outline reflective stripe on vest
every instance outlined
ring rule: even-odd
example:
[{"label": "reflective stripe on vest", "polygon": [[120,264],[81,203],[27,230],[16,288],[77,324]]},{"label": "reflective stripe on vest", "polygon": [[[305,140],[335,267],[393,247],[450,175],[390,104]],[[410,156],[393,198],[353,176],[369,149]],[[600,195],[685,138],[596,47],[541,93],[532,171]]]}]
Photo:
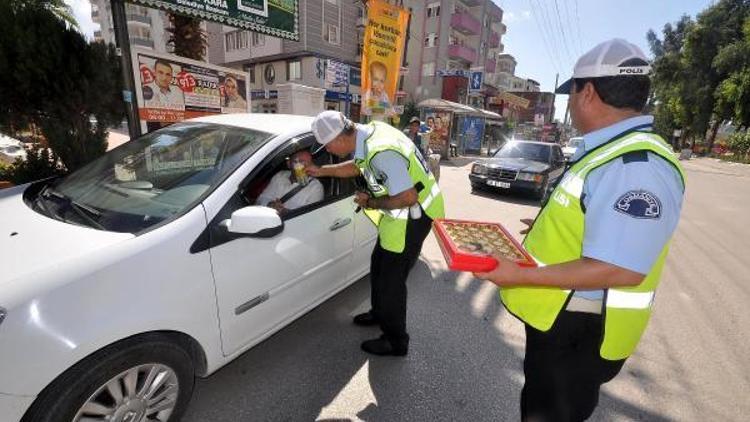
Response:
[{"label": "reflective stripe on vest", "polygon": [[[541,211],[524,241],[525,248],[537,262],[551,265],[581,259],[585,226],[585,215],[581,207],[581,197],[586,178],[591,171],[625,154],[635,151],[649,151],[660,156],[672,164],[684,179],[684,174],[679,163],[664,142],[656,135],[650,133],[634,132],[613,140],[573,164],[560,183],[553,191],[548,202]],[[623,359],[632,354],[640,339],[649,319],[656,289],[668,251],[667,243],[645,278],[638,286],[612,288],[605,290],[604,332],[600,352],[603,358],[611,360]],[[500,289],[501,299],[508,310],[528,324],[541,331],[546,331],[551,328],[572,291],[549,287],[515,287]]]},{"label": "reflective stripe on vest", "polygon": [[[413,142],[400,131],[389,125],[379,122],[372,122],[374,129],[372,133],[366,140],[367,153],[364,160],[355,160],[355,163],[363,174],[373,196],[382,197],[389,195],[387,187],[377,180],[370,166],[371,161],[376,154],[388,150],[396,152],[405,158],[408,163],[408,170],[413,186],[420,185],[424,187],[418,193],[418,201],[423,211],[432,219],[444,217],[444,201],[440,188],[421,154],[417,151]],[[380,246],[391,252],[402,253],[405,247],[406,230],[410,213],[408,208],[391,210],[366,210],[366,214],[378,226]]]}]

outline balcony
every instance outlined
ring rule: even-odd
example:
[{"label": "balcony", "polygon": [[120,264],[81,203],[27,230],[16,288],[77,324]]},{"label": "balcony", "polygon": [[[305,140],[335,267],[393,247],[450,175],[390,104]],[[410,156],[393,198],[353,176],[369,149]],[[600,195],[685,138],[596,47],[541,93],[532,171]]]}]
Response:
[{"label": "balcony", "polygon": [[464,12],[462,13],[456,13],[452,14],[450,23],[452,28],[461,33],[465,35],[478,35],[481,30],[481,24],[479,20],[475,18],[468,12]]},{"label": "balcony", "polygon": [[500,38],[499,34],[493,31],[490,35],[488,41],[488,43],[490,48],[495,48],[499,47],[500,42]]},{"label": "balcony", "polygon": [[505,24],[500,21],[494,21],[492,25],[494,30],[496,31],[501,35],[503,35],[507,33],[507,28]]},{"label": "balcony", "polygon": [[154,47],[154,42],[152,39],[148,39],[139,37],[132,37],[131,36],[130,41],[132,45],[142,46],[152,48]]},{"label": "balcony", "polygon": [[488,2],[488,7],[486,13],[493,17],[496,21],[501,21],[503,16],[503,10],[493,2]]},{"label": "balcony", "polygon": [[498,47],[499,53],[503,53],[504,51],[504,45],[503,43],[499,43]]},{"label": "balcony", "polygon": [[468,47],[460,45],[450,45],[448,48],[448,54],[449,58],[461,60],[466,62],[471,63],[475,62],[477,58],[477,54],[475,49]]},{"label": "balcony", "polygon": [[147,15],[137,14],[133,14],[129,13],[125,15],[128,22],[133,22],[142,23],[147,25],[151,25],[151,18]]},{"label": "balcony", "polygon": [[488,59],[485,61],[485,65],[484,67],[485,73],[494,73],[496,69],[496,64],[495,60]]}]

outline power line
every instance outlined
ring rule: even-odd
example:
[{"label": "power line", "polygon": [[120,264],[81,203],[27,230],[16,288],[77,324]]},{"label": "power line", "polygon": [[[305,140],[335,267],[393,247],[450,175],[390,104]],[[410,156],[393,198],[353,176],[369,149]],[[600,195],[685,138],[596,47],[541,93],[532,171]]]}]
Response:
[{"label": "power line", "polygon": [[554,46],[551,47],[551,41],[548,41],[546,33],[543,29],[544,28],[544,24],[540,22],[540,14],[536,12],[533,0],[529,0],[530,7],[532,8],[532,13],[537,24],[538,29],[544,45],[550,59],[551,64],[555,67],[558,73],[562,72],[561,71],[560,60],[553,52],[555,52]]},{"label": "power line", "polygon": [[564,3],[565,19],[569,32],[571,39],[572,46],[577,53],[577,55],[579,58],[582,53],[580,38],[576,34],[575,27],[575,23],[573,22],[570,3],[570,1],[565,1]]},{"label": "power line", "polygon": [[565,32],[563,28],[561,19],[560,12],[557,0],[554,0],[554,4],[557,18],[558,25],[562,37],[562,41],[565,49],[569,57],[573,56],[571,53]]},{"label": "power line", "polygon": [[543,25],[547,32],[547,35],[550,40],[553,50],[557,57],[563,68],[568,67],[564,65],[566,62],[561,59],[559,54],[562,47],[559,46],[557,42],[557,38],[554,34],[554,27],[548,13],[546,6],[544,6],[542,0],[537,0],[539,8],[542,12],[542,16],[545,21]]}]

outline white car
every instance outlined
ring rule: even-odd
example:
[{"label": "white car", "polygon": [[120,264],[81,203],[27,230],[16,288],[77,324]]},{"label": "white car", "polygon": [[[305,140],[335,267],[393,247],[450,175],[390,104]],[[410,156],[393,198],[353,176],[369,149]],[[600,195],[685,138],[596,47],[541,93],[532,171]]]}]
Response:
[{"label": "white car", "polygon": [[583,137],[574,137],[569,139],[568,143],[562,149],[563,154],[566,159],[570,159],[575,153],[577,149],[583,142]]},{"label": "white car", "polygon": [[[289,211],[282,220],[273,209],[253,205],[255,199],[290,154],[315,144],[310,129],[312,118],[301,116],[235,114],[206,117],[173,125],[124,144],[65,178],[41,181],[0,191],[0,382],[0,421],[159,421],[178,420],[190,398],[195,377],[210,374],[369,272],[369,255],[378,235],[373,225],[353,204],[354,181],[346,179],[320,179],[326,189],[323,201]],[[323,150],[313,158],[319,165],[340,161]]]}]

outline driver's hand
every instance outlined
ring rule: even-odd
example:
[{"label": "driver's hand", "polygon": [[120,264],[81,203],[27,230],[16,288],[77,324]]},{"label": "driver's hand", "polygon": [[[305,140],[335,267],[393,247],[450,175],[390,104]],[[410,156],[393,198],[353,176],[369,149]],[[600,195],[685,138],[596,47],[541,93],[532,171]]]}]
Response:
[{"label": "driver's hand", "polygon": [[369,199],[370,199],[370,195],[366,193],[362,192],[356,192],[354,199],[354,202],[359,206],[366,209],[366,205]]}]

